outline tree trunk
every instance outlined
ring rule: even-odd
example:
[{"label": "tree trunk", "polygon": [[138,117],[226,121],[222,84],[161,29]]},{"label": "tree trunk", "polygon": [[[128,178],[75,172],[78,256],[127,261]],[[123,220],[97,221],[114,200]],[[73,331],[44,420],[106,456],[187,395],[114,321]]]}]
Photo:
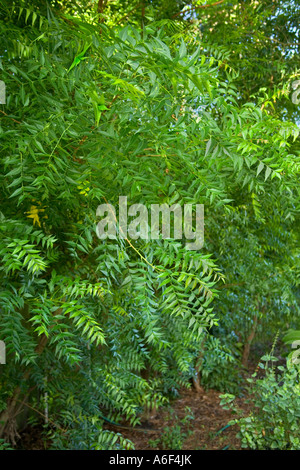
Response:
[{"label": "tree trunk", "polygon": [[248,337],[244,345],[243,353],[242,358],[242,364],[245,368],[246,367],[248,366],[248,362],[250,351],[251,344],[254,338],[257,326],[258,318],[258,317],[259,316],[255,315],[252,328]]}]

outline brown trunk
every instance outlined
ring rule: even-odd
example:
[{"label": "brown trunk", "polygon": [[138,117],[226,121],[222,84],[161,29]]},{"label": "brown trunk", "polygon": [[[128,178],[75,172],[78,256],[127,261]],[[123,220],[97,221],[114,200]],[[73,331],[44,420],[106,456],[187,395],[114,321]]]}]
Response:
[{"label": "brown trunk", "polygon": [[258,317],[259,316],[255,315],[252,328],[248,337],[244,345],[243,353],[242,358],[242,364],[245,368],[246,367],[248,366],[248,362],[250,351],[251,344],[254,338],[257,326],[258,318]]},{"label": "brown trunk", "polygon": [[199,393],[203,391],[203,389],[201,385],[200,384],[200,376],[198,372],[197,371],[195,375],[192,379],[193,385],[197,393]]},{"label": "brown trunk", "polygon": [[100,16],[99,17],[99,23],[103,23],[104,21],[104,17],[102,15],[105,9],[107,4],[107,0],[98,0],[97,11]]}]

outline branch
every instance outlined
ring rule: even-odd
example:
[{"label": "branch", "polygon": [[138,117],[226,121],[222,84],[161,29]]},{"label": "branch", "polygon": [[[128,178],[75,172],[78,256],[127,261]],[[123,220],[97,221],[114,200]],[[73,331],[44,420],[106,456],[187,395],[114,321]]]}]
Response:
[{"label": "branch", "polygon": [[195,10],[207,8],[215,6],[220,4],[224,2],[224,0],[220,0],[212,4],[202,5],[196,6],[192,6],[189,8],[185,10],[175,14],[172,18],[175,18],[180,15],[184,15],[186,13],[190,11],[195,11]]},{"label": "branch", "polygon": [[105,9],[107,4],[107,0],[106,1],[104,0],[98,0],[97,10],[99,14],[103,13],[104,9]]},{"label": "branch", "polygon": [[[24,402],[26,401],[24,399],[21,403],[21,401],[17,399],[16,401],[20,403],[22,404],[20,405],[24,405],[34,411],[40,415],[45,418],[45,415],[42,413],[37,409],[30,405]],[[67,429],[64,429],[61,427],[56,423],[50,419],[48,418],[50,423],[52,424],[57,428],[64,433],[68,432],[67,431]]]},{"label": "branch", "polygon": [[17,120],[16,120],[8,115],[8,114],[1,110],[0,111],[0,112],[4,114],[6,116],[11,119],[15,122],[21,124],[21,122]]},{"label": "branch", "polygon": [[102,16],[103,12],[107,5],[107,0],[98,0],[97,9],[98,14],[100,15],[99,18],[99,23],[103,22],[104,20],[104,18]]}]

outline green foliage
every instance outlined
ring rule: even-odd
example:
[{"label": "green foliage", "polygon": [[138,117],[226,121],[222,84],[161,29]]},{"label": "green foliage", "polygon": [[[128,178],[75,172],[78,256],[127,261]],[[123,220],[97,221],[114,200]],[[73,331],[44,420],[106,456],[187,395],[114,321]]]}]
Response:
[{"label": "green foliage", "polygon": [[202,362],[199,370],[201,374],[201,385],[206,388],[216,389],[222,392],[235,393],[239,393],[241,387],[242,381],[241,371],[236,366],[241,351],[236,347],[232,338],[226,338],[224,334],[221,338],[210,335],[205,344],[205,349]]},{"label": "green foliage", "polygon": [[[183,17],[191,11],[189,2],[145,2],[144,9],[125,1],[102,2],[105,10],[85,2],[0,1],[0,70],[7,92],[5,105],[1,105],[0,196],[2,202],[0,216],[0,339],[6,343],[7,363],[0,371],[0,405],[4,419],[0,437],[13,427],[8,423],[25,396],[44,414],[46,405],[53,448],[91,449],[130,448],[133,443],[104,428],[104,417],[119,422],[124,418],[134,425],[139,422],[142,410],[163,405],[169,394],[190,383],[205,332],[212,331],[200,372],[207,384],[228,390],[233,365],[258,317],[258,333],[296,320],[299,313],[299,128],[268,103],[288,90],[276,75],[276,91],[251,90],[257,76],[250,72],[245,93],[241,86],[245,63],[240,68],[228,42],[220,44],[219,34],[214,44],[208,36],[212,16],[203,14],[202,31],[197,17],[192,24]],[[186,251],[185,240],[97,239],[97,207],[105,201],[117,207],[119,196],[128,196],[128,204],[205,204],[206,243],[203,251]],[[251,43],[246,53],[264,54]],[[256,9],[245,1],[251,19]],[[232,10],[229,15],[233,22],[238,18]],[[292,60],[286,80],[291,80]],[[219,20],[224,8],[215,10]],[[238,30],[231,43],[237,42]]]},{"label": "green foliage", "polygon": [[[7,366],[1,374],[1,380],[9,383],[12,390],[20,381],[23,394],[33,387],[48,395],[49,416],[56,426],[53,441],[56,447],[89,448],[126,445],[102,429],[102,414],[117,420],[126,417],[134,425],[142,408],[164,404],[166,393],[188,383],[200,333],[217,322],[210,305],[214,296],[213,286],[221,276],[209,254],[188,252],[182,242],[170,240],[151,242],[128,243],[123,240],[99,241],[95,235],[97,206],[106,200],[116,204],[119,194],[128,195],[133,203],[191,202],[199,200],[182,177],[186,165],[193,166],[185,147],[195,128],[195,118],[180,111],[183,93],[187,103],[209,98],[210,71],[214,72],[204,56],[198,66],[199,49],[191,59],[185,47],[176,52],[150,30],[148,39],[134,29],[125,28],[118,33],[103,27],[101,37],[95,25],[81,24],[56,17],[50,9],[43,19],[43,34],[35,21],[27,28],[30,14],[23,16],[22,6],[8,6],[2,13],[2,34],[6,49],[2,62],[2,74],[8,90],[4,116],[1,122],[1,163],[2,167],[1,194],[5,201],[1,215],[0,254],[2,258],[1,337],[7,345]],[[31,44],[21,56],[14,43],[5,39],[10,22],[12,32]],[[145,369],[151,371],[149,379],[142,378]],[[190,149],[196,163],[199,151]],[[195,307],[192,312],[187,305],[194,301]],[[208,192],[212,201],[215,195],[208,187]]]},{"label": "green foliage", "polygon": [[300,330],[289,329],[282,339],[285,344],[291,344],[295,341],[299,341],[300,339]]},{"label": "green foliage", "polygon": [[[260,368],[265,370],[265,377],[258,379],[255,374],[247,381],[250,383],[249,390],[251,397],[251,405],[253,410],[249,416],[240,418],[231,422],[238,425],[240,429],[239,435],[243,447],[262,450],[272,449],[285,450],[300,450],[300,444],[299,428],[300,420],[300,398],[299,367],[295,366],[292,362],[288,361],[286,366],[270,367],[261,363]],[[234,407],[234,395],[223,395],[221,403],[226,409]],[[262,358],[266,361],[274,361],[276,358],[269,356]]]}]

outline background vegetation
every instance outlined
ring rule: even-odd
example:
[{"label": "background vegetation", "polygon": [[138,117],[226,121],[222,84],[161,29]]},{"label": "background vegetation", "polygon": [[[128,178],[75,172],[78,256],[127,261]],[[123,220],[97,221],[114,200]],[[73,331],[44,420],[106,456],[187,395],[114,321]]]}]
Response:
[{"label": "background vegetation", "polygon": [[[185,386],[212,387],[227,393],[241,393],[241,371],[247,367],[251,345],[259,344],[264,355],[269,352],[276,333],[280,340],[288,328],[299,328],[299,287],[300,273],[299,240],[299,106],[291,100],[299,75],[299,26],[300,6],[298,1],[141,1],[0,1],[0,78],[6,83],[6,103],[0,106],[1,171],[0,180],[0,338],[7,346],[7,364],[0,366],[0,437],[15,445],[20,424],[28,421],[28,409],[43,415],[54,449],[111,449],[132,447],[132,443],[119,434],[102,428],[107,420],[137,425],[148,411],[165,403]],[[117,207],[119,195],[128,197],[128,204],[205,204],[205,245],[201,251],[186,251],[185,240],[137,240],[125,239],[99,240],[96,235],[96,208],[105,201]],[[284,434],[291,422],[283,424],[274,445],[264,441],[263,427],[251,423],[250,435],[259,430],[259,445],[254,437],[244,440],[248,446],[263,448],[299,448],[298,426],[292,441]],[[298,367],[292,363],[284,371],[288,391],[300,399]],[[272,379],[255,384],[259,397],[262,389],[274,390],[277,375],[272,368]],[[274,403],[269,412],[281,420]]]}]

